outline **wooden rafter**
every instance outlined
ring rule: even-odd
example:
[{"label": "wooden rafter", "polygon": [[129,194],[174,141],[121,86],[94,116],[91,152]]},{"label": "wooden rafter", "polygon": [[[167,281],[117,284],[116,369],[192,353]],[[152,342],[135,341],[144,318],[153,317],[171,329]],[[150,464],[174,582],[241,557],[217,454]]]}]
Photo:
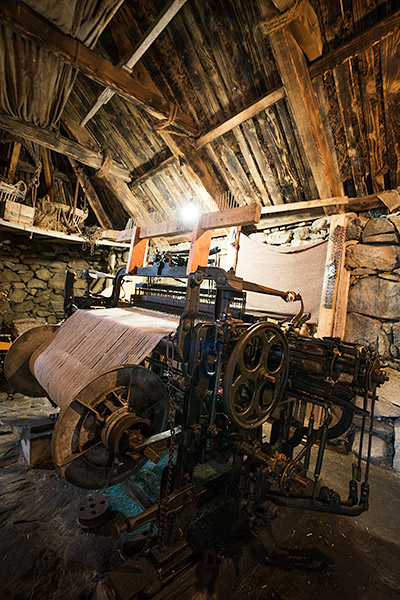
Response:
[{"label": "wooden rafter", "polygon": [[[143,37],[133,50],[128,60],[121,66],[130,73],[133,68],[177,13],[187,0],[170,0],[146,32]],[[82,120],[80,124],[83,128],[87,123],[101,107],[102,105],[107,103],[116,92],[108,87],[101,92],[93,106]]]},{"label": "wooden rafter", "polygon": [[129,185],[130,189],[136,188],[144,183],[149,179],[155,176],[172,164],[176,162],[176,158],[174,154],[162,159],[160,162],[138,177],[132,180]]},{"label": "wooden rafter", "polygon": [[10,161],[10,164],[7,175],[8,180],[12,183],[14,182],[14,179],[17,168],[20,153],[21,147],[21,143],[19,142],[14,142],[13,148]]},{"label": "wooden rafter", "polygon": [[[0,20],[22,35],[42,46],[68,64],[72,65],[88,77],[100,84],[111,89],[129,101],[134,103],[142,108],[158,119],[167,119],[172,114],[174,107],[164,97],[149,90],[123,69],[116,67],[109,61],[100,56],[72,37],[64,34],[56,27],[35,12],[22,2],[14,0],[2,0],[0,7]],[[196,133],[197,130],[191,118],[178,109],[175,114],[174,123],[190,133]]]},{"label": "wooden rafter", "polygon": [[358,35],[353,39],[330,52],[309,66],[309,72],[312,79],[321,76],[326,72],[333,69],[348,60],[363,52],[367,49],[378,43],[383,39],[390,35],[400,28],[400,10],[381,21],[366,31]]},{"label": "wooden rafter", "polygon": [[[8,115],[0,114],[0,128],[54,151],[65,155],[91,167],[99,169],[103,163],[104,157],[101,152],[92,150],[65,137],[61,136],[57,136],[46,129],[38,127],[32,124],[21,121]],[[109,173],[114,176],[125,181],[130,181],[130,175],[129,170],[113,160],[110,165]]]},{"label": "wooden rafter", "polygon": [[245,109],[234,115],[198,138],[195,143],[195,147],[199,149],[230,131],[274,104],[285,97],[284,88],[280,87],[268,93],[257,101]]},{"label": "wooden rafter", "polygon": [[287,28],[283,27],[278,31],[271,33],[269,37],[271,45],[286,93],[289,105],[299,132],[304,148],[320,197],[342,196],[342,186],[336,175],[334,164],[325,133],[304,55],[302,51],[291,33]]},{"label": "wooden rafter", "polygon": [[[129,188],[126,182],[121,179],[114,176],[110,170],[100,179],[119,201],[127,213],[135,219],[144,222],[148,222],[148,214],[146,210],[140,202],[134,195]],[[95,144],[94,139],[88,131],[82,128],[75,122],[64,114],[63,119],[63,124],[68,133],[76,139],[78,143],[83,141]]]},{"label": "wooden rafter", "polygon": [[51,200],[54,201],[53,175],[53,171],[50,158],[49,151],[46,147],[42,147],[42,152],[43,172],[46,185],[47,194],[49,195]]}]

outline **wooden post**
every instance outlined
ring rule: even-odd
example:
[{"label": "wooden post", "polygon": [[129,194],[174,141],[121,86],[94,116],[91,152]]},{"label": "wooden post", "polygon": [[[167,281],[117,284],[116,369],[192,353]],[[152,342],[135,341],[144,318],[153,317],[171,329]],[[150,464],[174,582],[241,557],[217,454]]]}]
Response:
[{"label": "wooden post", "polygon": [[331,216],[330,231],[330,236],[328,244],[325,275],[321,298],[321,302],[317,332],[317,337],[332,336],[343,336],[345,327],[347,307],[347,299],[349,283],[349,275],[344,266],[346,245],[345,244],[345,236],[347,220],[347,215],[344,213]]},{"label": "wooden post", "polygon": [[51,201],[54,201],[54,193],[51,168],[50,159],[49,153],[47,148],[43,147],[42,149],[43,169],[44,176],[46,185],[46,190],[50,197]]},{"label": "wooden post", "polygon": [[203,230],[200,224],[196,224],[193,231],[186,273],[188,275],[193,272],[200,266],[207,267],[212,235],[212,230]]},{"label": "wooden post", "polygon": [[15,142],[13,146],[13,148],[7,177],[11,184],[13,183],[18,162],[21,148],[21,143],[17,142]]},{"label": "wooden post", "polygon": [[127,273],[132,274],[136,271],[136,269],[143,266],[146,256],[148,245],[148,239],[140,239],[140,227],[137,226],[133,228],[132,233],[131,244],[127,264]]}]

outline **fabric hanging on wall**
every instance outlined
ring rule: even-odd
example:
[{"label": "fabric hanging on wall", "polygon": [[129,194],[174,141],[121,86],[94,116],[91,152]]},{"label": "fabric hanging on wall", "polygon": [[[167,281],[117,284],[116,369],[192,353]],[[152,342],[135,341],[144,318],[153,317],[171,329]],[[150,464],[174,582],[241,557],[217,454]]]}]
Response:
[{"label": "fabric hanging on wall", "polygon": [[[51,127],[58,123],[73,87],[76,76],[76,69],[67,64],[44,48],[14,32],[10,27],[0,25],[0,110],[9,115],[41,127]],[[102,31],[121,4],[123,0],[59,0],[55,2],[48,0],[24,0],[32,9],[57,26],[63,33],[76,37],[88,47],[93,47]]]},{"label": "fabric hanging on wall", "polygon": [[[301,294],[304,304],[304,310],[311,313],[311,322],[317,322],[319,313],[325,270],[327,242],[322,242],[296,247],[278,247],[255,241],[241,233],[239,241],[239,248],[236,275],[246,280],[255,283],[284,291],[291,290]],[[247,308],[268,313],[287,314],[294,314],[298,311],[299,303],[286,303],[281,299],[248,291],[247,296]]]},{"label": "fabric hanging on wall", "polygon": [[178,318],[160,315],[141,309],[124,309],[115,308],[98,310],[78,310],[60,327],[54,339],[35,360],[34,369],[35,377],[57,405],[64,408],[70,403],[80,388],[88,383],[95,377],[106,370],[126,364],[140,364],[156,346],[163,337],[176,330],[179,322]]}]

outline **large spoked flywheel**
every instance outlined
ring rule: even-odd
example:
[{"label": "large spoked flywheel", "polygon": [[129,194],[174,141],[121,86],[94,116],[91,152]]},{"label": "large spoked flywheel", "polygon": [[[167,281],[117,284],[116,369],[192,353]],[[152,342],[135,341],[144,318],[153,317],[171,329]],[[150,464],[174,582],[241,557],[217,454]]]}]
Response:
[{"label": "large spoked flywheel", "polygon": [[71,402],[59,415],[52,438],[52,450],[53,460],[57,470],[64,478],[75,486],[90,489],[99,489],[113,485],[122,481],[139,470],[148,459],[143,455],[136,456],[134,450],[135,444],[152,435],[166,429],[168,416],[168,404],[166,387],[157,375],[144,367],[136,365],[125,365],[119,367],[115,367],[96,376],[79,390]]},{"label": "large spoked flywheel", "polygon": [[225,409],[233,423],[242,429],[254,429],[263,423],[273,411],[282,397],[288,376],[289,352],[286,338],[278,326],[268,322],[257,324],[251,327],[237,343],[228,362],[224,378],[224,395]]}]

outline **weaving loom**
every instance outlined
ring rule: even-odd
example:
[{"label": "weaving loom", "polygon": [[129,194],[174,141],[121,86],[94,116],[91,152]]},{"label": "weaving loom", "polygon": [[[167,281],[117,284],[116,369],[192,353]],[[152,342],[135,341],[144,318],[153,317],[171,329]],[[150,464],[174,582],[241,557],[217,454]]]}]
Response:
[{"label": "weaving loom", "polygon": [[[61,326],[45,326],[28,331],[16,340],[6,356],[5,374],[14,388],[32,396],[46,395],[61,408],[52,437],[52,458],[59,473],[72,484],[87,489],[100,489],[125,480],[141,469],[148,459],[156,463],[168,448],[168,463],[162,475],[159,501],[142,512],[114,525],[115,536],[151,524],[146,544],[146,558],[141,572],[150,575],[156,561],[161,582],[171,569],[186,568],[192,559],[187,540],[193,520],[203,503],[217,496],[236,498],[238,515],[252,523],[271,519],[271,504],[355,516],[368,509],[369,477],[373,414],[377,387],[387,379],[375,354],[365,347],[345,343],[337,338],[309,338],[299,334],[299,324],[305,317],[302,298],[297,292],[282,291],[254,283],[215,267],[201,267],[186,276],[185,267],[163,264],[161,277],[187,278],[186,294],[174,292],[172,298],[177,318],[138,308],[117,307],[119,290],[126,271],[122,269],[116,276],[110,299],[73,295],[73,276],[67,271],[65,305],[68,318]],[[363,419],[358,462],[351,475],[348,498],[344,500],[320,479],[326,443],[347,432],[356,413]],[[246,308],[247,294],[294,304],[293,315],[274,322]],[[226,463],[225,473],[197,486],[192,479],[197,466],[215,461]],[[159,273],[159,264],[135,269],[139,276]],[[368,438],[367,461],[362,482],[361,447]],[[213,291],[204,294],[205,281]],[[112,306],[87,310],[91,306]],[[364,401],[356,404],[359,395]]]}]

